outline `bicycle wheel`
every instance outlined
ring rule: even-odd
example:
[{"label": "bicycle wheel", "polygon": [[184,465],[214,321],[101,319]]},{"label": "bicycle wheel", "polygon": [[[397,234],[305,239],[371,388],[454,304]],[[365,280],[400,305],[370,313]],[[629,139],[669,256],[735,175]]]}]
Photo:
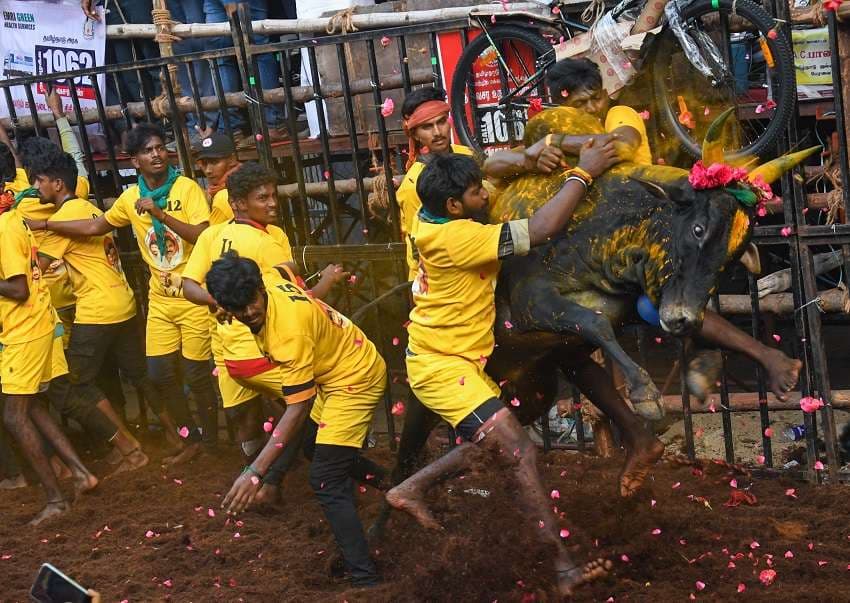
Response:
[{"label": "bicycle wheel", "polygon": [[452,80],[450,96],[454,125],[462,143],[481,152],[485,147],[513,145],[522,139],[527,114],[526,110],[531,98],[545,96],[543,78],[546,69],[556,60],[553,46],[541,36],[525,28],[514,26],[500,26],[484,30],[465,47],[457,64]]},{"label": "bicycle wheel", "polygon": [[[786,28],[775,30],[776,35],[768,34],[778,25],[765,10],[750,0],[696,0],[683,8],[682,15],[685,26],[700,29],[708,35],[727,60],[728,74],[724,81],[711,83],[690,64],[673,32],[667,29],[656,42],[653,78],[656,104],[664,129],[675,136],[688,153],[697,158],[701,157],[701,142],[706,130],[715,116],[730,106],[736,107],[737,120],[730,120],[727,130],[732,132],[731,144],[727,143],[727,159],[732,160],[761,155],[768,151],[785,129],[793,113],[796,97],[793,57]],[[687,119],[683,112],[689,112],[693,119]]]}]

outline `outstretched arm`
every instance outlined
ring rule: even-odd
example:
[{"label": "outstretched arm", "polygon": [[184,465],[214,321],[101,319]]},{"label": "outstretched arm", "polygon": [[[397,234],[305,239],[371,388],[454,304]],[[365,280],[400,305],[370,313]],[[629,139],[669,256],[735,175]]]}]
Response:
[{"label": "outstretched arm", "polygon": [[102,216],[92,219],[65,221],[35,220],[26,219],[28,227],[33,231],[44,230],[57,233],[61,235],[73,238],[78,238],[103,235],[112,231],[114,227]]},{"label": "outstretched arm", "polygon": [[195,304],[203,306],[208,306],[214,313],[218,306],[212,297],[200,284],[184,275],[182,278],[183,294],[187,300]]},{"label": "outstretched arm", "polygon": [[76,137],[64,112],[61,98],[54,88],[50,93],[45,95],[46,103],[51,110],[54,117],[57,129],[60,135],[62,149],[74,158],[78,171],[78,176],[84,177],[88,176],[84,161],[84,157]]},{"label": "outstretched arm", "polygon": [[[529,239],[531,247],[542,244],[562,231],[573,214],[578,204],[584,197],[590,183],[579,177],[570,177],[558,192],[528,220]],[[591,138],[581,148],[578,168],[595,178],[619,161],[613,140],[603,144]]]}]

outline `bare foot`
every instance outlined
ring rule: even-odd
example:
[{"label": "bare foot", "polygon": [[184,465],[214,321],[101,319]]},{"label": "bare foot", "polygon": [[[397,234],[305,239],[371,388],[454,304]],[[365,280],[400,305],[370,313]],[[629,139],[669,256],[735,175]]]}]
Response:
[{"label": "bare foot", "polygon": [[9,478],[3,479],[0,483],[0,490],[9,490],[27,487],[27,482],[22,474],[17,476]]},{"label": "bare foot", "polygon": [[58,456],[54,455],[49,460],[52,469],[58,480],[70,479],[73,475],[71,471],[63,461]]},{"label": "bare foot", "polygon": [[387,502],[394,508],[406,512],[415,518],[419,524],[428,529],[439,530],[443,529],[442,525],[436,520],[422,499],[420,493],[411,488],[404,488],[402,484],[390,490],[386,495]]},{"label": "bare foot", "polygon": [[122,460],[113,472],[105,477],[108,478],[118,474],[138,469],[148,464],[149,458],[140,449],[136,449],[124,456],[122,456]]},{"label": "bare foot", "polygon": [[574,589],[582,585],[596,580],[606,576],[613,566],[612,561],[598,558],[595,560],[587,563],[583,566],[565,567],[556,567],[559,592],[564,597],[571,597],[574,593]]},{"label": "bare foot", "polygon": [[28,523],[32,526],[38,525],[45,521],[54,517],[65,513],[69,511],[71,507],[69,503],[63,500],[62,501],[48,502],[39,514]]},{"label": "bare foot", "polygon": [[622,497],[629,497],[639,490],[650,471],[663,454],[665,444],[654,438],[645,444],[628,451],[626,461],[620,476],[620,493]]},{"label": "bare foot", "polygon": [[791,391],[797,384],[802,364],[800,360],[790,358],[780,350],[769,348],[763,359],[763,365],[768,373],[768,385],[771,391],[782,401],[787,401],[788,398],[787,393]]},{"label": "bare foot", "polygon": [[171,465],[189,461],[201,452],[201,444],[197,442],[186,445],[180,452],[173,456],[167,457],[163,459],[163,465]]},{"label": "bare foot", "polygon": [[282,497],[281,494],[281,488],[278,486],[264,483],[256,495],[253,502],[256,504],[262,504],[273,505],[281,502]]},{"label": "bare foot", "polygon": [[99,481],[92,473],[85,471],[87,472],[82,472],[75,476],[74,481],[74,486],[75,496],[86,493],[94,489],[98,485]]}]

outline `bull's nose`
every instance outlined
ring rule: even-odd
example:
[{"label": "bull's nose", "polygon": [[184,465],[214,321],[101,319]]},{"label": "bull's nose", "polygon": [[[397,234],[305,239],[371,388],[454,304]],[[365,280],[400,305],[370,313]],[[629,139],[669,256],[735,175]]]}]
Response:
[{"label": "bull's nose", "polygon": [[686,317],[680,315],[666,320],[664,319],[660,319],[660,324],[663,330],[674,335],[679,335],[684,333],[687,329],[688,325],[688,321]]}]

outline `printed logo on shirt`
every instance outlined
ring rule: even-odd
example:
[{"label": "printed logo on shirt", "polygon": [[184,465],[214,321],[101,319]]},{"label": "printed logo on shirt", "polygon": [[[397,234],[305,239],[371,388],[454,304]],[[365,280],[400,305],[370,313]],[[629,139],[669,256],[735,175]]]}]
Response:
[{"label": "printed logo on shirt", "polygon": [[169,271],[179,266],[183,260],[184,252],[184,244],[182,239],[175,233],[167,227],[165,227],[165,255],[161,254],[160,250],[157,244],[156,235],[152,226],[148,231],[145,237],[145,243],[154,264],[162,271]]}]

